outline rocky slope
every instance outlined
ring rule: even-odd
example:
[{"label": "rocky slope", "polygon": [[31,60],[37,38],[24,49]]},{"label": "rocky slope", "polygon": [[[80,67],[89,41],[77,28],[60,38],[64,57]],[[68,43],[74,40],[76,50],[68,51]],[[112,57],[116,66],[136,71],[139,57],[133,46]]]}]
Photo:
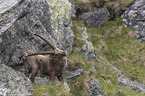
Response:
[{"label": "rocky slope", "polygon": [[0,51],[1,49],[0,63],[4,63],[8,65],[12,65],[14,66],[17,62],[18,64],[18,58],[22,52],[29,50],[38,51],[48,50],[52,49],[47,45],[46,46],[45,42],[39,39],[32,34],[36,33],[39,34],[45,37],[49,40],[56,46],[59,48],[68,52],[68,54],[72,51],[72,47],[74,40],[74,36],[72,30],[72,22],[71,18],[72,14],[72,6],[70,2],[69,1],[59,0],[30,0],[12,0],[10,3],[9,0],[2,0],[0,3],[2,10],[0,10],[0,15],[1,19],[0,20]]}]

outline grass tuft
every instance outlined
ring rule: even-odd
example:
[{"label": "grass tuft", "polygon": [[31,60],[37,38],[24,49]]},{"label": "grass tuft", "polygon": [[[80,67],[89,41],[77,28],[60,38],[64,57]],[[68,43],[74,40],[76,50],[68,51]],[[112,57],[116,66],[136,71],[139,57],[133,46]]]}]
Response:
[{"label": "grass tuft", "polygon": [[39,84],[34,86],[33,96],[72,96],[72,95],[69,91],[69,90],[65,85],[60,83],[55,83],[57,84],[48,84],[50,85],[43,84]]}]

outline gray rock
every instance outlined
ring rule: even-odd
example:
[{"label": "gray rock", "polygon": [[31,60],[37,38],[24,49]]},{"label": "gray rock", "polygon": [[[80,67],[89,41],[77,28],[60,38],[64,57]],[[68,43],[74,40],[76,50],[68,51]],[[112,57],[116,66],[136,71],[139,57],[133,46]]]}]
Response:
[{"label": "gray rock", "polygon": [[126,12],[121,16],[123,19],[124,22],[125,20],[126,25],[130,28],[134,29],[134,34],[138,41],[145,41],[145,26],[144,28],[145,24],[145,0],[136,0],[136,2],[132,5],[128,11],[124,11]]},{"label": "gray rock", "polygon": [[119,85],[121,86],[125,86],[130,89],[134,90],[141,93],[145,93],[145,85],[142,84],[138,82],[132,81],[126,78],[125,76],[121,75],[119,77]]},{"label": "gray rock", "polygon": [[69,72],[67,78],[73,78],[79,76],[83,73],[83,69],[77,69],[77,70],[73,72]]},{"label": "gray rock", "polygon": [[43,78],[38,76],[36,77],[35,78],[35,83],[38,84],[50,84],[51,82],[48,77],[47,75],[47,77],[43,77]]},{"label": "gray rock", "polygon": [[102,96],[101,89],[100,91],[99,83],[96,79],[92,79],[88,84],[88,92],[90,96]]},{"label": "gray rock", "polygon": [[89,0],[82,0],[83,3],[89,3],[91,1]]},{"label": "gray rock", "polygon": [[44,41],[37,37],[32,34],[36,34],[35,33],[39,34],[43,36],[59,48],[63,50],[66,50],[68,54],[72,52],[72,46],[74,42],[74,35],[71,28],[72,28],[72,22],[71,18],[72,14],[72,7],[71,3],[67,0],[1,0],[0,3],[1,8],[0,13],[0,55],[1,53],[0,59],[0,63],[2,63],[6,64],[10,66],[14,66],[19,62],[18,58],[22,52],[29,50],[32,50],[36,52],[38,51],[51,50],[51,48]]},{"label": "gray rock", "polygon": [[136,10],[140,9],[144,9],[145,7],[145,0],[136,0],[134,4],[129,8],[134,9],[138,9]]},{"label": "gray rock", "polygon": [[107,21],[109,20],[109,15],[110,17],[109,10],[108,12],[107,8],[94,8],[93,10],[86,12],[82,12],[84,13],[79,14],[79,16],[78,16],[80,20],[81,20],[89,27],[93,27],[98,28],[99,27]]},{"label": "gray rock", "polygon": [[72,19],[74,19],[75,21],[76,17],[76,9],[77,9],[75,5],[75,2],[73,0],[69,0],[69,1],[72,5]]},{"label": "gray rock", "polygon": [[5,66],[7,65],[1,64],[0,65],[0,95],[3,96],[21,96],[19,95],[24,96],[32,95],[32,91],[29,89],[32,89],[31,81],[26,77],[25,77],[23,73],[14,71],[12,68]]},{"label": "gray rock", "polygon": [[85,56],[90,59],[94,59],[95,61],[96,57],[96,56],[94,52],[94,48],[91,42],[89,41],[88,40],[88,36],[86,32],[86,28],[82,27],[83,28],[79,28],[82,32],[81,38],[82,37],[81,39],[84,41],[85,41],[86,44],[81,47],[80,52],[81,55]]},{"label": "gray rock", "polygon": [[134,90],[141,93],[145,93],[145,85],[142,84],[138,82],[127,79],[126,77],[122,75],[122,71],[121,71],[111,64],[110,65],[111,67],[117,71],[119,75],[118,74],[119,78],[119,85],[121,86],[125,86],[130,89]]}]

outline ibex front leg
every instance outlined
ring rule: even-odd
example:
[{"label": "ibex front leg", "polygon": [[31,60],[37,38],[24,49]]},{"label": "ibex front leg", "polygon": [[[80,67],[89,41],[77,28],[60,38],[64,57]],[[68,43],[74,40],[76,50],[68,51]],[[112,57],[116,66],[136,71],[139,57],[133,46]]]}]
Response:
[{"label": "ibex front leg", "polygon": [[36,67],[32,67],[31,77],[30,78],[33,84],[35,84],[35,78],[37,74],[39,67],[37,65]]},{"label": "ibex front leg", "polygon": [[49,71],[49,77],[53,84],[55,81],[55,71]]}]

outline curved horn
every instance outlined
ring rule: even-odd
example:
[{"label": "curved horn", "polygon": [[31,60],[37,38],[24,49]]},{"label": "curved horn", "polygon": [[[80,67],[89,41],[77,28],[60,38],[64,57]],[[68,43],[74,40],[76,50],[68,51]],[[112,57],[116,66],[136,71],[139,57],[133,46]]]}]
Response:
[{"label": "curved horn", "polygon": [[27,55],[26,57],[30,56],[39,55],[46,55],[51,54],[55,54],[55,51],[46,51],[42,52],[38,52]]},{"label": "curved horn", "polygon": [[41,36],[37,34],[33,34],[35,35],[42,39],[43,40],[48,44],[54,49],[56,49],[56,48],[52,43],[42,36]]}]

